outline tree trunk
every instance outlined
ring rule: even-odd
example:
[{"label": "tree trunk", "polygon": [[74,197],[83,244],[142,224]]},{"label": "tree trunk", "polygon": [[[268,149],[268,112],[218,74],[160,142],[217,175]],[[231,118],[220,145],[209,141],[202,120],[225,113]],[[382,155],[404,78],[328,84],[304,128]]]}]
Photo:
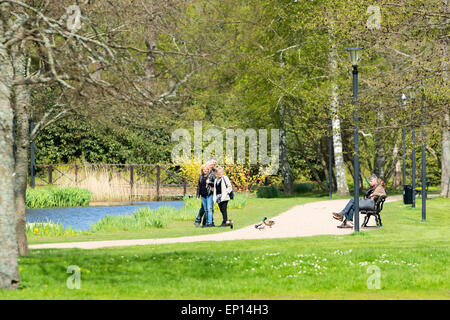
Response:
[{"label": "tree trunk", "polygon": [[[16,143],[15,174],[16,172],[14,189],[16,209],[16,233],[17,237],[19,254],[23,256],[28,254],[28,246],[26,234],[26,206],[25,202],[27,185],[28,163],[28,152],[30,143],[29,138],[29,120],[28,116],[29,98],[28,88],[25,86],[15,86],[15,104],[14,104],[16,119]],[[26,74],[26,56],[19,56],[14,61],[15,72],[16,78],[23,78]]]},{"label": "tree trunk", "polygon": [[450,117],[449,113],[444,115],[443,125],[442,142],[441,170],[441,196],[446,197],[450,197]]},{"label": "tree trunk", "polygon": [[[450,197],[450,114],[448,108],[444,115],[443,123],[442,140],[442,146],[441,169],[441,196],[446,197]],[[444,86],[446,86],[448,82],[448,38],[445,37],[442,44],[441,48],[442,64],[442,78]],[[444,1],[444,10],[447,14],[448,10],[448,0]],[[446,23],[448,23],[448,19],[446,19]]]},{"label": "tree trunk", "polygon": [[393,157],[398,159],[395,162],[395,166],[392,184],[393,186],[393,188],[400,188],[402,185],[402,180],[401,182],[402,176],[402,170],[401,163],[397,156],[398,152],[398,147],[397,143],[394,147],[393,153]]},{"label": "tree trunk", "polygon": [[12,86],[13,70],[9,53],[3,44],[4,40],[3,32],[8,29],[8,25],[4,25],[7,20],[8,10],[8,4],[0,4],[0,9],[2,16],[0,23],[0,288],[5,289],[14,289],[19,285],[18,258],[18,252],[16,234],[16,226],[14,191],[14,170],[13,147],[13,111],[11,102],[12,100]]},{"label": "tree trunk", "polygon": [[[343,155],[343,151],[341,133],[341,129],[340,120],[337,114],[338,109],[339,105],[337,87],[337,85],[334,81],[331,86],[332,86],[332,101],[331,105],[332,115],[333,141],[335,165],[335,170],[337,189],[337,194],[344,196],[349,195],[349,191],[346,179],[345,165]],[[336,72],[336,66],[335,53],[330,53],[331,68],[332,72]]]},{"label": "tree trunk", "polygon": [[337,59],[336,40],[334,34],[334,19],[331,15],[329,28],[330,35],[331,49],[329,53],[330,73],[332,75],[331,90],[331,103],[332,123],[333,141],[335,165],[335,171],[337,190],[336,189],[337,194],[345,196],[350,194],[349,191],[346,179],[345,162],[344,162],[340,120],[338,114],[339,107],[338,92],[338,87],[335,80],[338,73],[337,66]]}]

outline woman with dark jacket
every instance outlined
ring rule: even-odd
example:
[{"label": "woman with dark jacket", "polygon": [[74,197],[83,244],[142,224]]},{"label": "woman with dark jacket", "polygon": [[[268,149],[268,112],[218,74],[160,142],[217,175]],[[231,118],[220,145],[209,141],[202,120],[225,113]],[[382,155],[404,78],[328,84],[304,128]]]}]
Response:
[{"label": "woman with dark jacket", "polygon": [[201,173],[198,182],[196,198],[199,199],[201,196],[202,205],[205,211],[207,220],[206,219],[206,224],[204,227],[214,227],[212,213],[214,202],[213,196],[214,190],[214,183],[216,178],[214,172],[210,170],[209,165],[202,165],[201,169]]}]

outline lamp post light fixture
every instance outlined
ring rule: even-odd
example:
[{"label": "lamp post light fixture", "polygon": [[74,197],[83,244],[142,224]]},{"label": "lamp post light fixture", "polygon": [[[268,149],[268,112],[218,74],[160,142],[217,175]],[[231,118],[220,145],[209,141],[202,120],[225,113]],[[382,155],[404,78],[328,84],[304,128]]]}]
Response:
[{"label": "lamp post light fixture", "polygon": [[407,88],[409,91],[412,107],[412,160],[412,208],[415,208],[415,192],[416,168],[415,135],[415,127],[414,114],[415,112],[414,107],[416,96],[416,91],[417,87],[413,86],[408,86]]},{"label": "lamp post light fixture", "polygon": [[343,49],[349,52],[350,61],[351,61],[353,69],[352,71],[353,77],[353,99],[354,111],[353,115],[354,121],[354,231],[358,233],[360,228],[359,223],[359,151],[358,128],[358,115],[357,111],[358,87],[358,63],[360,56],[360,51],[364,48],[356,47]]}]

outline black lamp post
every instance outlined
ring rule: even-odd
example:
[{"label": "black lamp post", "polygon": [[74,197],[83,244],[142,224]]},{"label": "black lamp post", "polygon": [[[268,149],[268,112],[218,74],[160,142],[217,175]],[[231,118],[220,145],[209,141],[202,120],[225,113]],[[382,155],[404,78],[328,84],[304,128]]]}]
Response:
[{"label": "black lamp post", "polygon": [[332,131],[332,120],[330,117],[329,122],[329,165],[329,199],[332,199],[333,186],[332,181],[332,144],[333,140]]},{"label": "black lamp post", "polygon": [[427,198],[426,191],[426,152],[425,154],[426,148],[425,130],[426,122],[425,105],[424,101],[425,97],[422,87],[422,155],[421,153],[422,161],[422,187],[421,191],[422,203],[422,222],[426,221],[426,196]]},{"label": "black lamp post", "polygon": [[350,60],[352,64],[353,70],[352,72],[353,76],[353,93],[354,115],[353,113],[354,121],[354,231],[359,232],[360,227],[359,226],[359,151],[358,128],[357,99],[358,99],[358,62],[360,57],[359,52],[363,48],[355,47],[353,48],[349,48],[343,49],[349,52]]},{"label": "black lamp post", "polygon": [[416,169],[415,138],[415,122],[414,118],[415,118],[414,114],[415,112],[414,107],[416,95],[416,87],[412,86],[406,87],[409,91],[411,101],[412,105],[412,208],[415,208],[415,189]]},{"label": "black lamp post", "polygon": [[[405,128],[403,124],[402,129],[402,142],[403,146],[402,165],[402,179],[403,189],[405,188],[406,182],[406,149]],[[402,101],[404,110],[406,110],[406,98],[405,94],[402,94]]]}]

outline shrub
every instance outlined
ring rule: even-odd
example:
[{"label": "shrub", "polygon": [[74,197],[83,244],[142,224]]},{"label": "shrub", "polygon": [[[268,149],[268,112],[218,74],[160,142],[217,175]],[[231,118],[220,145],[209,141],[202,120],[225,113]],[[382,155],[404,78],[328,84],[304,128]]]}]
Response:
[{"label": "shrub", "polygon": [[259,188],[258,189],[256,194],[258,198],[276,198],[280,196],[281,194],[281,192],[274,186],[263,186]]},{"label": "shrub", "polygon": [[[251,192],[261,185],[266,178],[269,177],[269,168],[264,169],[263,166],[253,166],[249,164],[235,164],[228,160],[221,164],[227,176],[229,177],[235,191],[240,192]],[[180,167],[182,174],[186,180],[192,187],[197,185],[200,172],[201,164],[196,162],[195,159],[190,159],[189,161],[185,161],[180,164]]]},{"label": "shrub", "polygon": [[301,183],[299,184],[295,184],[294,187],[294,192],[297,193],[302,193],[313,192],[315,189],[316,188],[314,184],[308,183]]}]

